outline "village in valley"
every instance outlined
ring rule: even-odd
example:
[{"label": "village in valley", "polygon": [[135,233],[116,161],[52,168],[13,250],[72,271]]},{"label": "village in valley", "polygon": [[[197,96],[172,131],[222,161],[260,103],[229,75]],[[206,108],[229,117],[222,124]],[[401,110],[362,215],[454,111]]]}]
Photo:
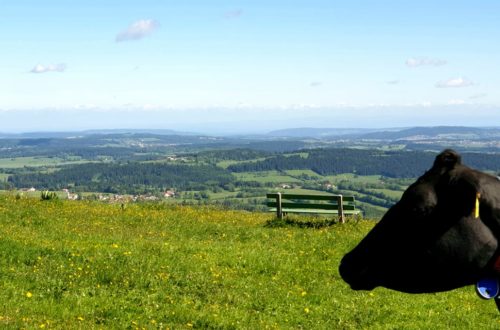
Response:
[{"label": "village in valley", "polygon": [[379,217],[400,198],[403,192],[413,179],[425,172],[437,152],[450,145],[461,151],[467,164],[497,175],[500,170],[497,166],[500,150],[496,144],[500,133],[499,129],[453,128],[407,129],[401,131],[358,133],[362,135],[334,136],[316,136],[313,130],[306,131],[311,137],[293,137],[297,130],[276,132],[269,136],[227,137],[210,138],[193,135],[162,135],[131,132],[120,134],[106,132],[75,137],[75,133],[60,137],[29,137],[5,138],[0,140],[0,190],[24,196],[38,197],[42,191],[52,191],[58,198],[72,200],[93,200],[109,203],[159,202],[188,205],[211,205],[220,207],[253,211],[266,211],[266,194],[279,191],[302,194],[342,194],[355,197],[357,204],[366,217]]}]

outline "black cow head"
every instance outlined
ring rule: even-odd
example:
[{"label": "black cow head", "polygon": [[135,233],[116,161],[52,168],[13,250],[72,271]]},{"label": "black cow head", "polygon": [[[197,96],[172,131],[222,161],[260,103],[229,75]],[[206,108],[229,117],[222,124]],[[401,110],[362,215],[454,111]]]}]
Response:
[{"label": "black cow head", "polygon": [[339,269],[341,276],[354,290],[370,290],[378,286],[405,292],[418,293],[444,291],[471,284],[494,271],[492,265],[496,258],[500,235],[500,181],[495,177],[469,168],[461,164],[461,156],[452,150],[445,150],[436,157],[433,167],[407,189],[399,202],[389,209],[382,219],[358,245],[342,259]]}]

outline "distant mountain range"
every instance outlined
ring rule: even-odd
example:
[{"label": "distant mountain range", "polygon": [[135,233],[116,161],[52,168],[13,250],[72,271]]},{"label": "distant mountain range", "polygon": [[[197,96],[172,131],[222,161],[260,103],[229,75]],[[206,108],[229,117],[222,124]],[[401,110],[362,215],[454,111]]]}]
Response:
[{"label": "distant mountain range", "polygon": [[165,135],[176,135],[180,136],[193,135],[202,135],[188,132],[183,132],[167,129],[101,129],[99,130],[93,130],[62,132],[36,132],[14,133],[4,133],[0,132],[0,138],[24,139],[25,138],[35,139],[40,138],[68,138],[78,136],[101,135],[120,134],[118,135],[129,134],[142,134]]},{"label": "distant mountain range", "polygon": [[322,138],[334,136],[351,135],[357,135],[380,131],[380,129],[349,128],[291,128],[289,129],[275,130],[268,133],[267,136],[274,137],[306,138]]},{"label": "distant mountain range", "polygon": [[362,135],[360,138],[367,139],[390,140],[410,140],[441,139],[451,140],[464,139],[472,140],[481,139],[489,139],[500,138],[500,128],[483,128],[469,127],[447,126],[438,126],[436,127],[417,127],[395,131],[391,131],[373,132]]},{"label": "distant mountain range", "polygon": [[438,126],[434,127],[393,128],[379,129],[341,128],[296,128],[273,131],[267,135],[274,137],[305,138],[328,139],[337,139],[341,138],[345,139],[382,140],[414,140],[437,139],[455,140],[460,139],[476,140],[477,139],[500,139],[500,127],[483,128],[473,127],[447,126]]},{"label": "distant mountain range", "polygon": [[[500,127],[472,127],[450,126],[436,126],[434,127],[390,128],[375,129],[363,128],[292,128],[272,131],[263,135],[233,136],[234,138],[269,139],[281,138],[290,139],[307,139],[309,138],[321,140],[382,140],[391,141],[440,140],[483,140],[481,139],[493,140],[500,139]],[[208,136],[204,133],[184,132],[167,129],[101,129],[99,130],[91,130],[67,132],[37,132],[15,133],[0,133],[0,138],[19,139],[62,138],[69,138],[77,136],[82,137],[93,135],[109,135],[144,134],[178,136]]]}]

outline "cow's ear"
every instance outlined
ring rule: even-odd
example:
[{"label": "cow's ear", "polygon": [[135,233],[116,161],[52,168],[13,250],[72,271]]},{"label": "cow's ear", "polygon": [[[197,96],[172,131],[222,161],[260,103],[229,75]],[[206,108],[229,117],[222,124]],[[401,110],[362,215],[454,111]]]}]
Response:
[{"label": "cow's ear", "polygon": [[442,169],[449,170],[453,168],[457,165],[461,165],[461,156],[455,151],[450,149],[446,149],[438,155],[436,157],[433,166],[433,168],[438,169]]},{"label": "cow's ear", "polygon": [[446,185],[442,185],[440,191],[440,202],[444,202],[443,206],[449,212],[461,217],[475,215],[478,210],[477,207],[477,203],[480,197],[480,190],[474,177],[465,173],[458,173],[452,171]]}]

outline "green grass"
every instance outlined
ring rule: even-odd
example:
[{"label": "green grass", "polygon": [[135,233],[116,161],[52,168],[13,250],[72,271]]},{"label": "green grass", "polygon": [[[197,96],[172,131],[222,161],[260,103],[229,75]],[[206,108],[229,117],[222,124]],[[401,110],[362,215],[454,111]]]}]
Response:
[{"label": "green grass", "polygon": [[220,199],[229,198],[235,198],[238,193],[237,191],[233,192],[227,191],[221,191],[223,192],[214,193],[212,192],[208,195],[210,195],[210,199],[216,200]]},{"label": "green grass", "polygon": [[351,183],[372,183],[374,184],[381,183],[381,178],[379,175],[359,176],[351,173],[347,173],[345,174],[341,174],[335,175],[325,176],[330,182],[334,183],[338,183],[342,181],[348,181]]},{"label": "green grass", "polygon": [[399,191],[387,189],[368,189],[368,191],[378,193],[382,193],[389,197],[394,198],[400,199],[403,193],[403,191]]},{"label": "green grass", "polygon": [[352,222],[347,224],[313,228],[301,225],[319,220],[299,217],[287,222],[275,222],[269,227],[270,214],[225,211],[154,204],[130,204],[123,210],[117,205],[82,202],[57,201],[43,202],[36,199],[22,199],[0,196],[0,275],[2,287],[0,294],[0,328],[43,328],[86,329],[96,328],[255,329],[275,328],[280,329],[441,329],[458,328],[495,329],[500,326],[500,317],[493,302],[481,301],[470,287],[446,293],[419,295],[403,294],[380,288],[370,292],[353,292],[340,278],[337,270],[340,258],[360,240],[374,225],[371,221]]},{"label": "green grass", "polygon": [[244,181],[254,181],[262,183],[277,183],[275,184],[284,183],[298,183],[302,182],[302,181],[277,171],[262,171],[260,172],[250,172],[232,173],[236,176],[237,180]]},{"label": "green grass", "polygon": [[229,166],[237,164],[252,163],[254,163],[265,160],[267,158],[263,157],[259,157],[261,158],[257,158],[250,160],[245,160],[241,161],[233,160],[226,160],[218,162],[217,165],[218,166],[222,168],[227,169]]},{"label": "green grass", "polygon": [[300,156],[302,158],[308,158],[309,154],[308,152],[299,152],[295,153],[283,154],[284,157],[289,157]]},{"label": "green grass", "polygon": [[63,160],[65,159],[55,157],[51,158],[45,157],[18,157],[14,158],[0,158],[0,168],[21,168],[27,166],[33,167],[44,166],[52,166],[59,165],[76,164],[86,163],[90,161],[82,160]]},{"label": "green grass", "polygon": [[315,172],[311,170],[306,169],[304,170],[290,170],[284,171],[291,176],[296,176],[307,175],[312,178],[317,179],[324,179],[324,177]]}]

